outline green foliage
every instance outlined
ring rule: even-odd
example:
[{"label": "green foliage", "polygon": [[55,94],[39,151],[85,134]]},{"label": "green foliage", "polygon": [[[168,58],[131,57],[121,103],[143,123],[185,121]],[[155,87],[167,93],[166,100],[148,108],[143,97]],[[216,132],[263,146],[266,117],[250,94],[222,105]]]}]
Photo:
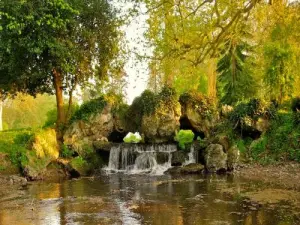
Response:
[{"label": "green foliage", "polygon": [[72,167],[73,168],[81,174],[79,175],[87,175],[90,170],[90,166],[88,162],[82,157],[80,156],[76,156],[78,157],[73,158],[70,163],[70,164]]},{"label": "green foliage", "polygon": [[185,150],[187,144],[191,144],[193,142],[194,138],[195,135],[194,135],[193,131],[189,130],[180,130],[176,135],[174,138],[175,141],[179,143],[178,144],[180,148],[180,149]]},{"label": "green foliage", "polygon": [[2,152],[8,154],[9,158],[12,163],[20,168],[27,164],[28,162],[28,158],[27,156],[28,150],[27,148],[32,137],[32,132],[27,130],[16,130],[12,131],[8,131],[0,132],[0,152]]},{"label": "green foliage", "polygon": [[292,113],[280,112],[282,113],[278,113],[278,117],[274,120],[273,120],[270,128],[267,133],[268,143],[268,149],[270,154],[273,155],[276,160],[291,160],[300,161],[300,128],[295,126]]},{"label": "green foliage", "polygon": [[66,145],[62,145],[60,153],[62,155],[60,156],[66,158],[70,158],[74,155],[74,151],[67,146]]},{"label": "green foliage", "polygon": [[273,29],[269,42],[265,44],[265,49],[264,54],[266,59],[267,59],[265,76],[264,77],[264,82],[268,89],[271,99],[277,99],[281,104],[285,97],[292,93],[294,78],[289,68],[293,56],[293,52],[290,45],[287,40],[288,34],[284,35],[282,34],[290,29],[282,24],[277,23]]},{"label": "green foliage", "polygon": [[42,127],[46,120],[47,116],[47,112],[52,109],[55,105],[55,97],[51,95],[37,95],[35,98],[31,96],[19,94],[16,96],[10,97],[5,100],[3,106],[3,120],[6,125],[6,129],[15,130],[13,129],[34,128],[38,128]]},{"label": "green foliage", "polygon": [[220,102],[224,104],[231,105],[235,105],[239,101],[247,99],[251,97],[255,96],[257,89],[255,81],[251,72],[246,66],[247,53],[250,48],[248,44],[240,40],[238,41],[241,43],[237,43],[237,40],[231,40],[225,45],[225,49],[222,58],[218,61],[217,70],[219,74],[218,86],[219,86],[218,90],[220,98]]},{"label": "green foliage", "polygon": [[[47,118],[43,126],[44,130],[46,128],[54,128],[56,124],[57,120],[57,109],[55,108],[47,112]],[[75,104],[73,103],[70,110],[70,114],[69,117],[72,118],[75,113],[75,112],[79,110],[79,108],[78,104]],[[67,112],[69,108],[70,107],[66,104],[64,107],[65,112]]]},{"label": "green foliage", "polygon": [[251,145],[250,146],[250,155],[252,159],[256,161],[260,161],[265,159],[267,155],[266,156],[267,151],[268,137],[265,135],[264,135],[257,140],[253,141]]},{"label": "green foliage", "polygon": [[71,122],[79,120],[82,120],[87,121],[90,117],[92,115],[102,111],[106,105],[107,104],[103,96],[100,97],[96,99],[93,99],[90,101],[83,103],[79,108],[73,115],[70,120]]},{"label": "green foliage", "polygon": [[17,134],[15,138],[14,137],[14,142],[15,144],[26,145],[31,142],[34,136],[34,134],[32,133],[20,133],[22,134]]},{"label": "green foliage", "polygon": [[232,112],[229,113],[229,120],[236,129],[238,127],[242,129],[247,125],[247,118],[251,119],[256,120],[260,117],[269,118],[274,118],[276,115],[276,109],[273,103],[267,103],[261,100],[257,99],[251,99],[249,102],[245,103],[243,102],[237,105]]},{"label": "green foliage", "polygon": [[142,138],[137,136],[138,135],[136,135],[132,133],[128,133],[128,135],[122,140],[126,143],[140,143],[142,140]]}]

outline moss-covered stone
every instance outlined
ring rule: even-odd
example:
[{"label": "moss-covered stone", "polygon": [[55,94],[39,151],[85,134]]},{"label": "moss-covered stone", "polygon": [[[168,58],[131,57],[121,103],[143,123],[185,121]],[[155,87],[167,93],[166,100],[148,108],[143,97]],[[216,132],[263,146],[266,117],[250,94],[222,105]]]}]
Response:
[{"label": "moss-covered stone", "polygon": [[45,157],[49,158],[52,160],[58,159],[59,155],[59,148],[56,137],[56,133],[54,129],[45,129],[47,130],[42,130],[38,132],[34,135],[34,139],[32,145],[32,149],[35,153],[38,158],[45,158]]},{"label": "moss-covered stone", "polygon": [[205,96],[200,93],[191,91],[183,94],[180,96],[180,100],[182,115],[182,117],[187,119],[195,131],[204,133],[206,137],[209,137],[211,129],[214,127],[218,119],[218,114],[213,100]]},{"label": "moss-covered stone", "polygon": [[205,160],[206,170],[213,173],[218,172],[227,171],[227,155],[228,154],[224,153],[222,145],[216,144],[210,144],[205,151]]},{"label": "moss-covered stone", "polygon": [[42,130],[36,133],[32,139],[31,150],[28,151],[26,155],[28,160],[21,165],[23,169],[23,173],[28,179],[33,180],[39,180],[43,179],[43,176],[47,170],[47,166],[52,162],[59,158],[59,148],[56,137],[56,133],[54,129],[45,129],[47,130]]},{"label": "moss-covered stone", "polygon": [[19,168],[10,161],[9,156],[9,155],[4,153],[0,153],[0,174],[5,175],[18,174],[19,172]]},{"label": "moss-covered stone", "polygon": [[74,170],[81,176],[86,176],[90,174],[91,170],[91,168],[88,162],[81,157],[79,156],[71,160],[71,162],[69,164],[72,170]]},{"label": "moss-covered stone", "polygon": [[167,173],[176,175],[177,174],[200,174],[204,171],[205,167],[203,165],[195,163],[190,164],[185,166],[179,167],[178,166],[170,168],[167,172]]}]

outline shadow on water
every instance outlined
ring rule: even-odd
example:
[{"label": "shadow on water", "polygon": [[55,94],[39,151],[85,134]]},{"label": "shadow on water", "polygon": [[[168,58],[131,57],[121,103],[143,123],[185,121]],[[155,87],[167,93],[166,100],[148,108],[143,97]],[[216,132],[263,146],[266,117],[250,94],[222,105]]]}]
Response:
[{"label": "shadow on water", "polygon": [[[267,189],[269,193],[276,195],[276,191],[272,190],[263,184],[241,180],[231,175],[185,176],[181,177],[111,174],[98,177],[67,181],[62,183],[33,183],[21,190],[17,196],[0,196],[0,225],[13,224],[19,225],[36,224],[42,225],[71,224],[124,224],[133,225],[137,224],[170,225],[210,224],[215,225],[231,224],[282,225],[300,224],[299,214],[300,208],[300,192],[288,192],[286,196],[294,196],[290,199],[281,199],[277,197],[276,201],[263,202],[261,197],[252,200],[251,196],[259,196],[257,192]],[[284,196],[285,192],[280,194]]]}]

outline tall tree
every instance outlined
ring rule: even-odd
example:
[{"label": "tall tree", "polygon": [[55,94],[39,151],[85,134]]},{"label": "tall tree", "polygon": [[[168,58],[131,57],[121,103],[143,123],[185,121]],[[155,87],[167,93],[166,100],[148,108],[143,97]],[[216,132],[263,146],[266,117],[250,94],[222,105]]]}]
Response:
[{"label": "tall tree", "polygon": [[[25,92],[32,94],[44,92],[51,93],[55,93],[56,97],[58,115],[57,120],[57,126],[59,127],[65,123],[65,117],[63,96],[64,92],[69,93],[70,98],[72,98],[72,93],[76,85],[83,83],[92,77],[102,78],[106,76],[110,64],[118,50],[118,33],[117,29],[119,22],[116,18],[116,13],[110,4],[105,0],[89,0],[85,1],[77,0],[5,0],[1,1],[0,16],[1,20],[0,29],[0,88],[7,91],[11,90]],[[8,82],[12,85],[7,86]]]},{"label": "tall tree", "polygon": [[250,54],[249,50],[250,48],[246,41],[241,40],[238,35],[234,35],[225,45],[224,52],[220,60],[218,61],[217,70],[219,74],[219,94],[221,102],[225,104],[233,105],[239,101],[255,96],[256,90],[256,83],[251,72],[247,67],[246,61]]}]

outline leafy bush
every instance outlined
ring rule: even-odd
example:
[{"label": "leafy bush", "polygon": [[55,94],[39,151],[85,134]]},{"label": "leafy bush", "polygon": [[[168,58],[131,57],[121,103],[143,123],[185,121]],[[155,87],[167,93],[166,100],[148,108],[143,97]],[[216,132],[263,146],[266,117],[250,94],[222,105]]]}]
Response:
[{"label": "leafy bush", "polygon": [[82,120],[87,121],[90,117],[90,116],[94,114],[102,111],[106,105],[107,104],[106,101],[103,96],[98,98],[82,104],[79,108],[74,114],[71,118],[71,122],[78,120]]},{"label": "leafy bush", "polygon": [[[46,121],[43,126],[43,128],[51,128],[55,127],[56,122],[57,118],[57,109],[55,108],[47,112],[47,117]],[[72,118],[74,114],[79,108],[80,107],[76,104],[73,104],[71,107],[70,117]],[[64,109],[67,114],[69,106],[67,105],[66,106],[65,104]]]},{"label": "leafy bush", "polygon": [[123,139],[125,143],[139,143],[143,140],[142,139],[139,133],[137,132],[133,134],[134,133],[129,132],[124,139]]},{"label": "leafy bush", "polygon": [[14,143],[17,144],[26,146],[27,145],[31,142],[34,136],[34,134],[29,132],[27,133],[26,131],[25,133],[21,133],[16,135],[14,139]]},{"label": "leafy bush", "polygon": [[236,106],[233,111],[229,113],[229,120],[233,125],[236,129],[238,126],[242,130],[243,130],[245,123],[245,119],[250,118],[248,119],[256,120],[260,117],[271,118],[275,118],[276,114],[276,107],[271,103],[267,103],[261,100],[257,99],[251,99],[249,102],[245,103],[241,103]]},{"label": "leafy bush", "polygon": [[268,140],[267,136],[263,136],[258,139],[252,142],[250,146],[250,152],[251,158],[255,160],[256,161],[260,161],[266,157],[263,156],[266,156]]},{"label": "leafy bush", "polygon": [[194,135],[193,131],[189,130],[180,130],[176,135],[174,139],[176,142],[177,140],[180,149],[185,150],[187,144],[191,144],[193,141],[195,135]]},{"label": "leafy bush", "polygon": [[67,146],[66,145],[62,145],[61,149],[61,153],[60,153],[62,157],[66,158],[70,158],[74,155],[74,151]]},{"label": "leafy bush", "polygon": [[269,154],[272,154],[276,160],[291,160],[300,161],[300,128],[295,126],[294,125],[294,119],[292,113],[280,112],[282,113],[278,113],[278,117],[274,120],[273,120],[270,128],[266,134],[268,139],[268,144]]}]

